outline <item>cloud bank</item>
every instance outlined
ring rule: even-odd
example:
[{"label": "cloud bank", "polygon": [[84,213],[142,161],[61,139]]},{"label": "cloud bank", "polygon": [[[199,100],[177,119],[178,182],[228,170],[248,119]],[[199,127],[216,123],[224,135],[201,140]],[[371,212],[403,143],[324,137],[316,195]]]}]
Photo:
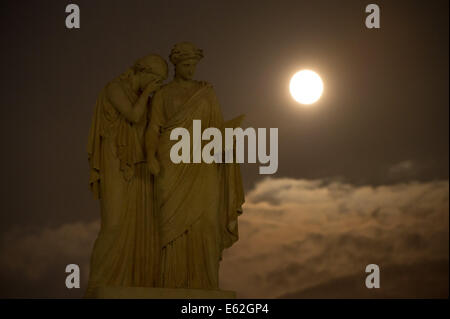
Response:
[{"label": "cloud bank", "polygon": [[[244,212],[239,221],[240,240],[230,249],[225,250],[220,270],[221,289],[236,290],[239,298],[377,298],[448,297],[449,203],[449,181],[438,181],[425,183],[413,182],[387,186],[355,186],[339,182],[282,178],[268,178],[258,183],[246,196]],[[76,262],[81,268],[82,288],[86,286],[91,249],[99,228],[99,221],[86,223],[65,224],[59,227],[30,231],[15,229],[3,234],[0,243],[0,261],[1,297],[81,297],[85,289],[65,289],[65,265]],[[365,287],[365,265],[373,263],[379,265],[381,273],[381,289],[370,290]]]},{"label": "cloud bank", "polygon": [[[373,187],[369,186],[357,187],[339,182],[326,183],[319,180],[276,179],[269,178],[259,183],[247,194],[244,214],[240,220],[240,241],[225,253],[221,268],[223,288],[237,290],[241,298],[305,297],[332,298],[347,297],[448,297],[449,201],[449,181],[422,183],[414,182],[389,186]],[[365,289],[365,266],[373,263],[379,265],[381,273],[381,288],[377,290]],[[434,285],[435,289],[430,289],[429,284]]]}]

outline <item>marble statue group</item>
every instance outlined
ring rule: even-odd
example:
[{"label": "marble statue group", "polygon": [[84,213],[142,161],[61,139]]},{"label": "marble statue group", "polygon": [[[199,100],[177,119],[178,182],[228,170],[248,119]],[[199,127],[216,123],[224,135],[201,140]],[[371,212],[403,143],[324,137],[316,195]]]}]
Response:
[{"label": "marble statue group", "polygon": [[88,157],[90,169],[89,185],[91,190],[100,203],[101,213],[101,228],[94,245],[91,257],[89,279],[86,297],[96,297],[95,291],[100,287],[146,287],[200,289],[219,289],[219,264],[222,258],[222,252],[238,240],[238,217],[242,212],[244,197],[239,163],[172,162],[169,152],[176,141],[169,139],[173,128],[183,128],[192,133],[194,120],[200,120],[204,125],[222,130],[229,125],[239,126],[241,120],[224,121],[218,100],[211,84],[193,79],[197,64],[203,57],[203,51],[187,41],[174,45],[168,60],[174,65],[175,74],[171,82],[163,84],[168,77],[168,64],[160,55],[151,54],[137,60],[134,65],[106,85],[99,95],[95,107],[88,142]]}]

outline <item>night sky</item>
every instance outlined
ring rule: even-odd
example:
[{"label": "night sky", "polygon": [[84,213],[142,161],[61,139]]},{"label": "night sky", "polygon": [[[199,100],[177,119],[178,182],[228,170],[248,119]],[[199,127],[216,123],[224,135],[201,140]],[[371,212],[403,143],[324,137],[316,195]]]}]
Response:
[{"label": "night sky", "polygon": [[[225,252],[221,268],[221,288],[236,291],[241,298],[378,297],[448,297],[449,201],[449,86],[448,1],[136,1],[74,1],[81,9],[81,28],[69,30],[65,26],[67,1],[0,1],[2,84],[1,130],[2,210],[0,217],[0,297],[81,297],[84,290],[92,244],[97,234],[100,211],[88,188],[87,139],[96,98],[106,83],[127,69],[137,58],[154,52],[167,59],[173,44],[183,41],[193,42],[205,52],[194,78],[213,83],[226,120],[246,113],[245,126],[279,129],[279,166],[276,174],[268,176],[258,175],[258,164],[241,164],[247,201],[240,222],[240,241]],[[303,107],[292,99],[289,93],[289,80],[294,73],[303,68],[315,70],[324,80],[324,95],[311,107]],[[377,263],[381,268],[382,288],[374,292],[364,288],[365,265]],[[83,279],[81,289],[68,290],[65,286],[65,264],[79,263]],[[365,28],[365,6],[375,2],[381,7],[381,29]]]}]

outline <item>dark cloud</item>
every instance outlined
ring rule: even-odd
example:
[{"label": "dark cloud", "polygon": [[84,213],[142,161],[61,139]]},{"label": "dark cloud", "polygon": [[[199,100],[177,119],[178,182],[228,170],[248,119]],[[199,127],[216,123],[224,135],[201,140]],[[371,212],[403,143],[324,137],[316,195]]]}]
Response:
[{"label": "dark cloud", "polygon": [[16,228],[3,234],[0,244],[1,249],[0,270],[2,285],[0,292],[0,297],[82,297],[83,289],[67,289],[65,285],[66,274],[65,269],[68,264],[77,264],[80,268],[82,287],[86,285],[89,268],[89,259],[91,250],[99,228],[99,221],[88,223],[79,222],[71,224],[66,224],[53,228],[37,229],[33,231]]},{"label": "dark cloud", "polygon": [[382,276],[380,282],[380,289],[368,289],[362,284],[365,280],[365,274],[362,272],[356,275],[342,277],[330,280],[324,283],[299,291],[281,295],[280,298],[296,299],[313,298],[375,298],[448,298],[448,269],[449,265],[448,260],[438,260],[425,263],[394,265],[390,265],[383,268]]}]

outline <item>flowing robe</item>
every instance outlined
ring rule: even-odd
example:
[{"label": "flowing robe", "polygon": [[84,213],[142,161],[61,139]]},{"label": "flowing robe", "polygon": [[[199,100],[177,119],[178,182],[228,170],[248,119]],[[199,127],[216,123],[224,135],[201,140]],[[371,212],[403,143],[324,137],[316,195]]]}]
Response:
[{"label": "flowing robe", "polygon": [[223,249],[230,247],[238,238],[238,227],[237,218],[242,212],[244,197],[239,164],[192,163],[193,145],[191,140],[191,163],[173,163],[170,158],[171,147],[178,141],[170,141],[171,130],[177,127],[184,127],[193,137],[193,119],[201,120],[202,129],[213,127],[223,129],[224,123],[219,105],[212,86],[203,82],[197,83],[197,87],[192,91],[184,91],[176,82],[171,82],[156,93],[152,101],[152,114],[149,128],[159,135],[157,156],[161,169],[155,180],[155,189],[161,245],[161,269],[160,286],[171,288],[195,288],[218,289],[218,271]]},{"label": "flowing robe", "polygon": [[[131,123],[112,105],[107,96],[106,87],[101,92],[97,100],[88,142],[88,150],[90,169],[90,178],[89,183],[95,197],[100,199],[101,213],[101,227],[98,237],[95,242],[91,258],[90,275],[86,297],[95,297],[94,291],[96,287],[115,286],[156,286],[159,272],[159,239],[156,219],[153,207],[153,178],[147,168],[144,156],[144,135],[148,121],[146,113],[139,123]],[[139,97],[131,90],[131,69],[113,81],[119,83],[133,106]]]}]

